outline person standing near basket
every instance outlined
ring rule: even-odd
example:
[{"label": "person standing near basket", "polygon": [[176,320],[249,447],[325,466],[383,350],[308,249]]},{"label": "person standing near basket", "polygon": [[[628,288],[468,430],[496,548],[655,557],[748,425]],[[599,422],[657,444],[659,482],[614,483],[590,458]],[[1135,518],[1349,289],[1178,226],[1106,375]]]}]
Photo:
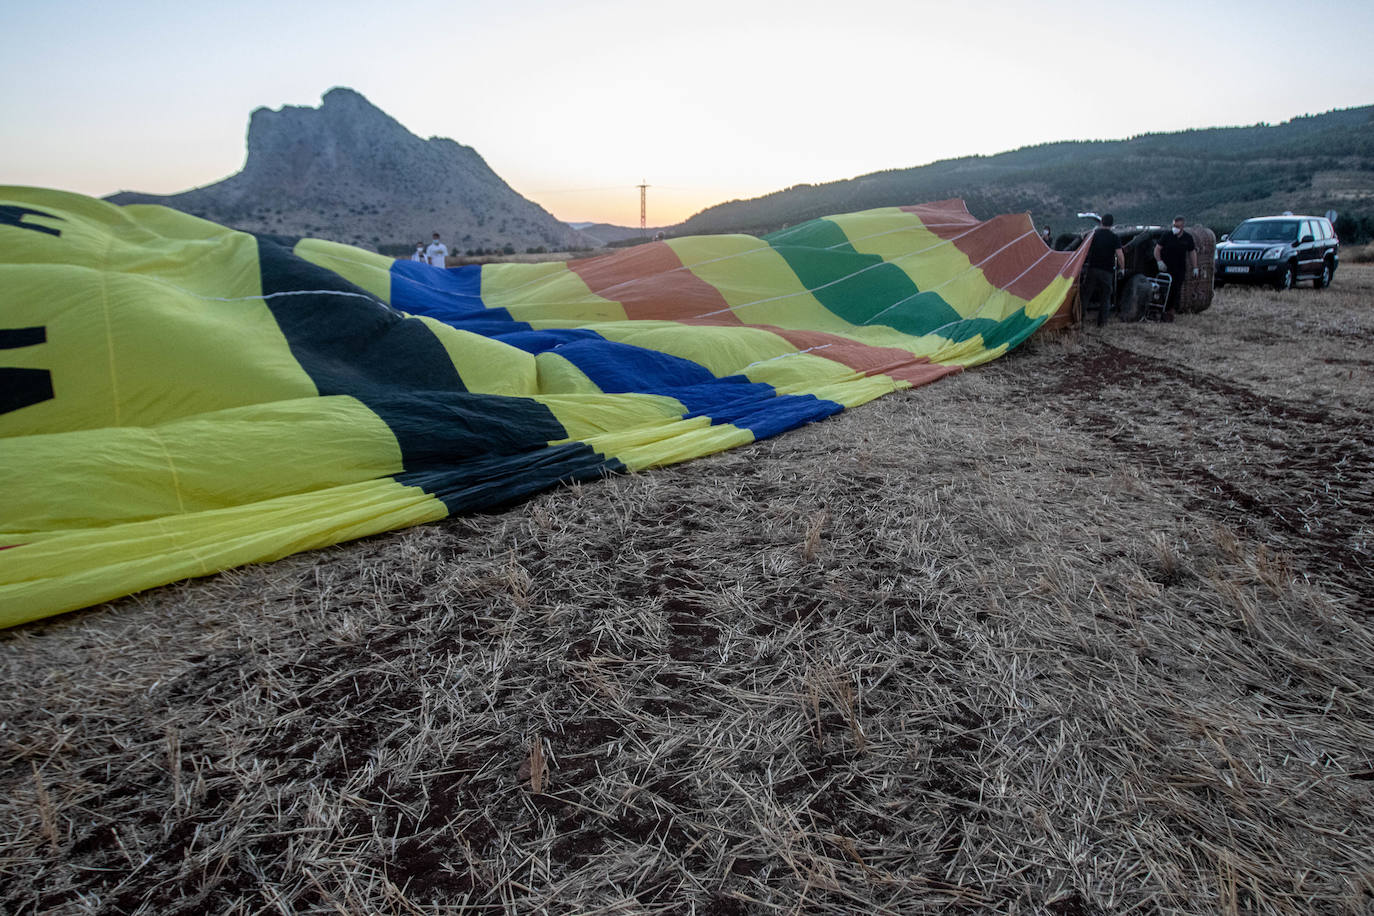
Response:
[{"label": "person standing near basket", "polygon": [[1088,253],[1086,259],[1081,290],[1085,309],[1097,307],[1098,311],[1097,323],[1100,327],[1105,324],[1115,297],[1116,270],[1124,270],[1125,262],[1121,243],[1113,229],[1114,219],[1113,214],[1104,214],[1101,219],[1101,226],[1094,230],[1088,241]]},{"label": "person standing near basket", "polygon": [[1171,281],[1163,318],[1167,322],[1174,321],[1183,285],[1187,278],[1195,278],[1199,276],[1195,241],[1190,233],[1184,230],[1185,220],[1181,215],[1174,218],[1171,231],[1162,236],[1154,247],[1154,255],[1159,271],[1170,273]]}]

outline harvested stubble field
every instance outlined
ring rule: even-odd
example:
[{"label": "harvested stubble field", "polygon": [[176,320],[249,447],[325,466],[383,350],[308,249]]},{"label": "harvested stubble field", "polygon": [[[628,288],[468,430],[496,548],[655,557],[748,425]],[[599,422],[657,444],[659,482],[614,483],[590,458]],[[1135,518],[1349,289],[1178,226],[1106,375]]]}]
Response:
[{"label": "harvested stubble field", "polygon": [[464,518],[166,588],[0,635],[0,911],[69,913],[1371,913],[1374,900],[1374,265],[1345,268],[1327,292],[1224,289],[1210,311],[1167,325],[1111,325],[1038,340],[999,362],[760,444],[679,466],[555,491],[499,513]]}]

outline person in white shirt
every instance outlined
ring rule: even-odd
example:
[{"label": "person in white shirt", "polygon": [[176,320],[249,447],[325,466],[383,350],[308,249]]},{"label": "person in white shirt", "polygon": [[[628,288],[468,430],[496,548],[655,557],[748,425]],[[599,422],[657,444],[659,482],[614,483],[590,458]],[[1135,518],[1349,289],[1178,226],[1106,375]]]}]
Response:
[{"label": "person in white shirt", "polygon": [[420,242],[416,244],[415,250],[411,256],[411,261],[423,262],[427,262],[427,258],[425,250],[425,246],[423,242]]},{"label": "person in white shirt", "polygon": [[431,266],[443,268],[446,266],[446,258],[448,254],[448,249],[440,240],[440,235],[436,232],[425,253]]}]

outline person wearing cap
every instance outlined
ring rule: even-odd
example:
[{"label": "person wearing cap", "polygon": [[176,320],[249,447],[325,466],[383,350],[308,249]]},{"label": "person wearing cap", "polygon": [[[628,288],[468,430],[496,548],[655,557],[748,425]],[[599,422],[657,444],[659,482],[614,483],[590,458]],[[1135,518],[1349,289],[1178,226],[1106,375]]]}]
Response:
[{"label": "person wearing cap", "polygon": [[1172,276],[1163,318],[1167,322],[1174,321],[1183,286],[1187,279],[1199,277],[1195,240],[1184,228],[1185,218],[1181,215],[1174,217],[1171,231],[1163,235],[1154,247],[1154,255],[1159,270]]},{"label": "person wearing cap", "polygon": [[1124,270],[1125,262],[1121,242],[1113,229],[1114,219],[1113,214],[1104,214],[1101,219],[1101,226],[1093,232],[1088,241],[1088,253],[1086,258],[1081,289],[1085,309],[1096,308],[1098,312],[1097,321],[1098,327],[1105,324],[1112,305],[1117,269]]},{"label": "person wearing cap", "polygon": [[430,243],[425,252],[427,259],[431,266],[443,268],[446,266],[446,258],[448,254],[448,249],[440,240],[440,234],[435,232]]}]

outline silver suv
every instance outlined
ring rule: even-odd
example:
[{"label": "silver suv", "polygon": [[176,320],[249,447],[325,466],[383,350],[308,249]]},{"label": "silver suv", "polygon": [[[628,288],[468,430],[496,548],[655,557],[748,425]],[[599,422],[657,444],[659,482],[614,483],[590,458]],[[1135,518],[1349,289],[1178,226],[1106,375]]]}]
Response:
[{"label": "silver suv", "polygon": [[1247,219],[1216,245],[1215,286],[1222,287],[1228,282],[1269,284],[1278,289],[1289,289],[1301,280],[1311,280],[1314,288],[1320,289],[1330,284],[1339,262],[1339,241],[1328,218],[1285,214],[1280,216]]}]

